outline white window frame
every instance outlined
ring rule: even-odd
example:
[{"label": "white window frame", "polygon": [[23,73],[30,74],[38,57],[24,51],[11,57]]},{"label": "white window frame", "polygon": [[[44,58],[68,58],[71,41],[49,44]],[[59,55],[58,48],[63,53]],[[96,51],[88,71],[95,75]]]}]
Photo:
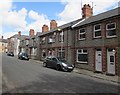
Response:
[{"label": "white window frame", "polygon": [[79,40],[85,40],[86,38],[87,37],[84,38],[80,38],[80,34],[81,35],[85,34],[86,37],[86,32],[86,31],[82,33],[80,33],[80,30],[85,29],[84,30],[86,29],[84,28],[80,28],[82,29],[79,29]]},{"label": "white window frame", "polygon": [[[109,36],[108,33],[109,30],[113,30],[116,29],[116,23],[114,22],[115,23],[110,23],[106,24],[106,31],[107,29],[106,34],[107,38],[116,37],[118,35]],[[107,26],[111,24],[115,24],[115,28],[108,29],[108,27]]]},{"label": "white window frame", "polygon": [[64,31],[61,31],[59,34],[59,42],[64,42]]},{"label": "white window frame", "polygon": [[48,39],[48,43],[55,43],[55,35],[53,34],[54,35],[50,35]]},{"label": "white window frame", "polygon": [[[100,38],[102,36],[95,36],[95,33],[99,31],[103,32],[101,30],[101,24],[97,24],[95,25],[94,26],[94,38]],[[96,25],[100,25],[100,29],[96,30],[95,31],[95,26],[98,26]]]},{"label": "white window frame", "polygon": [[46,38],[47,37],[42,37],[42,44],[45,44]]},{"label": "white window frame", "polygon": [[[87,62],[79,61],[78,60],[78,54],[83,54],[87,54],[88,56],[88,51],[87,52],[83,52],[83,50],[87,50],[88,49],[77,49],[77,62],[80,63],[87,64],[89,62],[85,61]],[[78,50],[81,50],[81,52],[79,53]]]}]

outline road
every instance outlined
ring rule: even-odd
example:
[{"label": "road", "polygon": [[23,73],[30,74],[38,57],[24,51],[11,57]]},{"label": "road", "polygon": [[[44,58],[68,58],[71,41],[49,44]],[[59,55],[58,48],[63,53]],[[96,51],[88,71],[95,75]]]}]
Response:
[{"label": "road", "polygon": [[15,57],[11,57],[6,55],[7,54],[3,54],[2,59],[2,70],[3,78],[2,76],[3,82],[2,83],[3,89],[2,87],[3,93],[7,92],[12,93],[118,93],[118,85],[109,81],[104,80],[95,78],[88,76],[80,74],[73,72],[67,72],[57,71],[53,69],[43,67],[42,64],[39,63],[34,60],[24,61],[25,60],[20,60]]}]

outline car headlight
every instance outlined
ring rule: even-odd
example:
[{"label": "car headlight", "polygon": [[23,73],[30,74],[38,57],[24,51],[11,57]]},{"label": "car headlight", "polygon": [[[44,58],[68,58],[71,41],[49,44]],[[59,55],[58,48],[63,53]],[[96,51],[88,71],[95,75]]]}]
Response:
[{"label": "car headlight", "polygon": [[63,63],[61,64],[65,67],[67,67],[67,64]]}]

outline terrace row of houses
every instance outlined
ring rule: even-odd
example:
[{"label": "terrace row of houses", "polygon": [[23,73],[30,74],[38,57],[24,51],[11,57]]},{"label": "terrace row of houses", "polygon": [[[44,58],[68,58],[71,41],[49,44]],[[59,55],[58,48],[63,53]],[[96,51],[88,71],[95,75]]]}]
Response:
[{"label": "terrace row of houses", "polygon": [[118,75],[120,71],[120,7],[114,9],[94,16],[92,15],[93,11],[93,10],[89,4],[85,4],[82,9],[82,18],[79,19],[60,26],[57,26],[57,22],[55,20],[51,20],[50,25],[50,31],[48,25],[43,25],[42,30],[42,32],[37,32],[35,36],[34,31],[35,30],[31,29],[30,28],[29,35],[30,36],[21,35],[21,32],[18,32],[18,34],[13,36],[14,37],[9,38],[8,46],[9,46],[8,50],[13,50],[16,55],[20,52],[27,52],[31,58],[42,60],[47,56],[52,55],[64,58],[70,63],[74,64],[76,68],[80,68],[93,71],[94,72],[100,72],[106,74]]},{"label": "terrace row of houses", "polygon": [[7,43],[7,39],[4,39],[3,36],[0,38],[0,53],[3,52],[7,52],[7,45],[8,47]]}]

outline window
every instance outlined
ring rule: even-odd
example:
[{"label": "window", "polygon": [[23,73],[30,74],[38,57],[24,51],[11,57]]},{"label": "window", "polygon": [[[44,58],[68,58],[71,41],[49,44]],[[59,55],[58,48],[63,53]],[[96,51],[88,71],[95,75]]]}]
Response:
[{"label": "window", "polygon": [[26,45],[29,45],[29,40],[26,40]]},{"label": "window", "polygon": [[61,32],[59,34],[59,42],[64,42],[64,34],[65,33]]},{"label": "window", "polygon": [[43,37],[42,40],[42,44],[45,44],[45,39],[47,38]]},{"label": "window", "polygon": [[46,57],[46,53],[45,50],[42,50],[42,57],[45,58]]},{"label": "window", "polygon": [[82,63],[88,63],[88,54],[86,49],[78,49],[77,52],[77,62]]},{"label": "window", "polygon": [[85,29],[79,29],[79,40],[84,40],[86,38]]},{"label": "window", "polygon": [[50,37],[49,35],[48,42],[49,43],[54,43],[55,41],[55,35],[51,35]]},{"label": "window", "polygon": [[58,53],[58,57],[63,58],[65,58],[65,49],[59,49]]},{"label": "window", "polygon": [[116,37],[116,23],[109,23],[111,24],[107,24],[106,27],[107,32],[106,33],[107,37]]},{"label": "window", "polygon": [[99,25],[94,25],[94,38],[98,38],[101,37],[101,24],[97,24]]}]

